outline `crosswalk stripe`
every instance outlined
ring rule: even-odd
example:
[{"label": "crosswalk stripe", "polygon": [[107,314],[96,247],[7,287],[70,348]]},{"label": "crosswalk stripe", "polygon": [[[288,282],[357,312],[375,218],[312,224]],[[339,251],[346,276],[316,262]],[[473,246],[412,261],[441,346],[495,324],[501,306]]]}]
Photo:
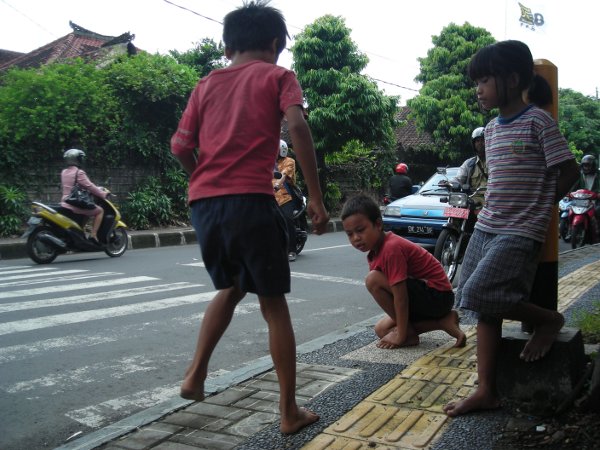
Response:
[{"label": "crosswalk stripe", "polygon": [[0,324],[0,335],[5,335],[13,333],[23,332],[90,321],[149,312],[191,304],[207,302],[211,300],[216,294],[216,292],[209,292],[165,299],[138,303],[133,304],[94,310],[54,315],[22,320],[8,322]]},{"label": "crosswalk stripe", "polygon": [[112,272],[102,272],[98,273],[88,272],[84,274],[75,275],[57,276],[42,279],[30,280],[24,280],[2,283],[0,283],[0,287],[30,286],[48,283],[64,281],[69,281],[86,279],[103,277],[108,276],[122,275],[122,273]]},{"label": "crosswalk stripe", "polygon": [[30,296],[36,295],[70,291],[91,289],[92,288],[118,285],[148,281],[157,280],[157,277],[139,276],[137,277],[131,277],[83,283],[63,285],[49,287],[0,292],[0,299]]},{"label": "crosswalk stripe", "polygon": [[46,272],[36,273],[24,274],[5,276],[0,275],[0,281],[5,281],[17,279],[25,279],[36,278],[51,275],[61,275],[72,274],[76,273],[89,272],[88,270],[80,269],[73,269],[71,270],[65,270],[54,272],[50,274]]},{"label": "crosswalk stripe", "polygon": [[186,282],[179,282],[167,284],[154,285],[135,288],[72,296],[66,297],[19,302],[0,304],[0,313],[59,306],[73,304],[77,304],[122,298],[146,294],[151,294],[189,288],[205,286],[201,284],[194,284]]},{"label": "crosswalk stripe", "polygon": [[296,272],[292,272],[291,275],[292,277],[312,280],[323,281],[363,286],[365,282],[362,280],[357,280],[348,278],[340,277],[325,276],[317,274],[302,273]]},{"label": "crosswalk stripe", "polygon": [[14,266],[12,267],[0,267],[0,276],[7,275],[5,274],[20,273],[36,272],[45,271],[54,271],[59,270],[55,267],[41,267],[19,266]]}]

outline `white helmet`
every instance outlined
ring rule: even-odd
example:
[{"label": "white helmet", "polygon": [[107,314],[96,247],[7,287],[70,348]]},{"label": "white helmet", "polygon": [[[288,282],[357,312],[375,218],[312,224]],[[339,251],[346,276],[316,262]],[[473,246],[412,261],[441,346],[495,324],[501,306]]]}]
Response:
[{"label": "white helmet", "polygon": [[472,134],[471,139],[474,140],[478,138],[483,138],[484,136],[484,127],[479,127],[474,130],[473,130]]},{"label": "white helmet", "polygon": [[86,155],[84,151],[77,149],[73,148],[65,151],[63,155],[63,158],[68,165],[74,165],[80,167],[83,163],[83,161]]},{"label": "white helmet", "polygon": [[279,157],[283,158],[287,157],[288,152],[288,148],[287,144],[284,140],[280,140],[279,153]]}]

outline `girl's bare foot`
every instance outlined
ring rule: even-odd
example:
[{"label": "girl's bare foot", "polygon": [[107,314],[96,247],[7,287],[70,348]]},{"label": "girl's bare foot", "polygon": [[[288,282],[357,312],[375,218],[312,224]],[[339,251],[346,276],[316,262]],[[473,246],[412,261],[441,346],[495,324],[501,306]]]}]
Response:
[{"label": "girl's bare foot", "polygon": [[561,313],[555,312],[553,320],[542,325],[536,327],[534,332],[521,353],[520,358],[527,362],[532,362],[541,359],[547,354],[564,324],[564,318]]},{"label": "girl's bare foot", "polygon": [[180,396],[185,399],[190,400],[198,401],[202,401],[206,398],[205,397],[203,390],[199,391],[186,390],[182,388],[181,388],[180,392]]},{"label": "girl's bare foot", "polygon": [[292,434],[297,432],[306,426],[315,422],[320,418],[317,414],[309,410],[302,407],[298,407],[296,413],[288,417],[282,417],[281,421],[280,430],[283,434]]},{"label": "girl's bare foot", "polygon": [[460,329],[459,323],[460,319],[456,310],[451,310],[447,315],[440,320],[441,328],[447,333],[456,339],[456,344],[452,347],[465,347],[467,340],[466,334]]},{"label": "girl's bare foot", "polygon": [[448,403],[443,409],[448,416],[453,417],[473,411],[496,409],[501,406],[499,399],[493,394],[484,392],[480,392],[480,390],[476,390],[472,395],[461,401]]},{"label": "girl's bare foot", "polygon": [[394,349],[402,347],[415,346],[419,344],[420,342],[419,336],[415,334],[413,335],[407,335],[406,339],[402,342],[399,340],[397,331],[398,330],[394,329],[387,335],[380,339],[376,345],[378,348],[385,349]]}]

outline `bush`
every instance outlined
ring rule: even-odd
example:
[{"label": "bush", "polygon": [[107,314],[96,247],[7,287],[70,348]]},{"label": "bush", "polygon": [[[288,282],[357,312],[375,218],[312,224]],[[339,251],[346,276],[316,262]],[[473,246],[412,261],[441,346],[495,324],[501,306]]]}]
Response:
[{"label": "bush", "polygon": [[173,220],[172,204],[171,200],[164,192],[159,180],[155,177],[149,177],[139,188],[129,194],[127,201],[123,205],[123,215],[127,223],[134,229],[147,229],[153,226],[162,226],[171,224]]},{"label": "bush", "polygon": [[0,185],[0,236],[5,237],[17,235],[21,232],[23,225],[28,213],[26,206],[27,197],[25,193],[17,187],[11,186]]},{"label": "bush", "polygon": [[597,300],[593,305],[594,310],[590,312],[580,312],[576,318],[577,326],[581,329],[584,340],[584,342],[591,344],[600,343],[600,301]]}]

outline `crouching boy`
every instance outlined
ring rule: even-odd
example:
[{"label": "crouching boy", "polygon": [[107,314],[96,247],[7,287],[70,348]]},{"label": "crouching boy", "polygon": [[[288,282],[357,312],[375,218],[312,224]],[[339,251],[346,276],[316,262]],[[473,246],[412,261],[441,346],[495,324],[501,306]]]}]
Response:
[{"label": "crouching boy", "polygon": [[343,227],[352,246],[363,252],[368,252],[367,257],[370,270],[365,281],[367,290],[386,314],[375,326],[375,332],[380,339],[376,347],[387,349],[418,345],[420,334],[435,330],[442,330],[456,339],[455,347],[463,347],[466,343],[466,337],[460,328],[458,314],[453,308],[454,296],[451,285],[440,263],[425,249],[391,232],[384,232],[381,214],[378,204],[370,197],[364,194],[359,194],[346,202],[342,210]]}]

